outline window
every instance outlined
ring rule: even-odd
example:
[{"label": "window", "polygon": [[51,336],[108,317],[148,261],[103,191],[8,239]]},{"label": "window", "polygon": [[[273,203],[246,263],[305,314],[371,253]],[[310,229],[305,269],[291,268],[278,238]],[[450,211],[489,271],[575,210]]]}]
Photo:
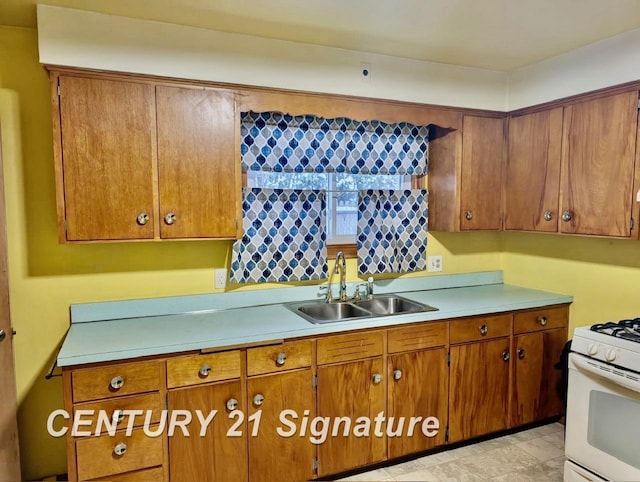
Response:
[{"label": "window", "polygon": [[411,175],[378,175],[335,173],[303,173],[252,171],[247,171],[247,187],[313,190],[325,190],[330,193],[327,199],[327,244],[355,244],[357,220],[357,199],[359,190],[376,189],[411,189]]}]

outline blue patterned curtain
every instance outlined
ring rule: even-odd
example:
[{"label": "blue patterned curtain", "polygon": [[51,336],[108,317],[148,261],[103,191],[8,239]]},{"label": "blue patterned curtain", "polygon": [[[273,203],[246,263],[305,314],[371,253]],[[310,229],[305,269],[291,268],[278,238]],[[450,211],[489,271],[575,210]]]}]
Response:
[{"label": "blue patterned curtain", "polygon": [[427,172],[429,126],[415,126],[406,122],[390,124],[379,121],[357,121],[345,118],[327,119],[315,116],[294,116],[272,112],[257,113],[244,111],[241,115],[241,147],[243,171],[254,170],[281,172],[348,172],[352,174],[378,174],[421,175]]},{"label": "blue patterned curtain", "polygon": [[376,190],[360,191],[358,199],[357,246],[359,274],[392,273],[402,273],[426,269],[427,224],[428,216],[428,191],[423,190]]},{"label": "blue patterned curtain", "polygon": [[326,230],[326,202],[325,193],[320,191],[293,191],[278,189],[243,188],[243,238],[234,242],[232,254],[231,273],[231,281],[237,283],[280,282],[323,279],[327,277]]}]

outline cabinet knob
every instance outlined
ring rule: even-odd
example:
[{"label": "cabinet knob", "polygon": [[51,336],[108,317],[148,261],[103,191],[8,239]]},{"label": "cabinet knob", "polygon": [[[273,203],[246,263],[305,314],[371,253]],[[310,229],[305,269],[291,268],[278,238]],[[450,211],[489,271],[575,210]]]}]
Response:
[{"label": "cabinet knob", "polygon": [[149,221],[150,219],[149,215],[145,212],[141,212],[143,213],[138,214],[137,219],[137,223],[142,226],[146,225]]},{"label": "cabinet knob", "polygon": [[544,212],[544,219],[547,221],[551,221],[553,218],[553,216],[551,211],[548,210]]},{"label": "cabinet knob", "polygon": [[199,375],[204,378],[208,377],[212,369],[210,365],[205,364],[201,366],[199,370]]},{"label": "cabinet knob", "polygon": [[5,330],[0,330],[0,342],[4,340],[6,338],[6,334]]},{"label": "cabinet knob", "polygon": [[488,333],[488,328],[486,324],[484,324],[480,326],[479,329],[481,335],[484,336]]},{"label": "cabinet knob", "polygon": [[372,378],[372,383],[376,385],[381,383],[382,379],[382,375],[380,374],[374,374]]},{"label": "cabinet knob", "polygon": [[119,390],[124,385],[124,381],[123,377],[119,376],[115,376],[117,377],[113,377],[110,383],[111,388],[115,390]]},{"label": "cabinet knob", "polygon": [[397,369],[393,371],[393,377],[396,381],[401,379],[402,377],[402,371]]},{"label": "cabinet knob", "polygon": [[232,398],[226,401],[226,408],[230,411],[231,411],[235,410],[238,406],[238,402],[236,399]]},{"label": "cabinet knob", "polygon": [[165,215],[164,220],[167,225],[171,225],[175,223],[177,221],[177,217],[175,213],[171,212]]},{"label": "cabinet knob", "polygon": [[119,457],[123,456],[126,453],[127,447],[126,443],[119,443],[114,447],[113,452],[114,454]]},{"label": "cabinet knob", "polygon": [[566,222],[570,221],[572,218],[572,212],[567,210],[562,213],[562,220]]},{"label": "cabinet knob", "polygon": [[472,220],[473,218],[473,212],[471,210],[467,210],[465,213],[465,218],[468,220]]},{"label": "cabinet knob", "polygon": [[520,359],[524,359],[525,355],[525,350],[521,348],[519,348],[517,354],[518,352],[518,358]]},{"label": "cabinet knob", "polygon": [[285,363],[287,359],[287,357],[285,353],[279,353],[277,356],[276,361],[276,365],[281,366],[283,366]]},{"label": "cabinet knob", "polygon": [[253,404],[256,406],[261,406],[264,401],[264,396],[261,394],[256,394],[253,398]]},{"label": "cabinet knob", "polygon": [[504,351],[502,355],[502,357],[505,362],[510,360],[510,355],[509,351]]},{"label": "cabinet knob", "polygon": [[538,318],[538,320],[541,325],[542,326],[546,326],[548,321],[547,318],[548,317],[542,316]]},{"label": "cabinet knob", "polygon": [[124,410],[116,409],[118,410],[114,410],[112,417],[112,420],[116,421],[117,424],[119,424],[125,419]]}]

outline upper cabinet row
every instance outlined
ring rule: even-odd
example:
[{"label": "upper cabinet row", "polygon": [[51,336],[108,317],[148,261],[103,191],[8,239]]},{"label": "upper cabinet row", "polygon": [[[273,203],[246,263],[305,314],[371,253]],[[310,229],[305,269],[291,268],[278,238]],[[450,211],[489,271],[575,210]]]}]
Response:
[{"label": "upper cabinet row", "polygon": [[640,187],[640,169],[636,169],[636,147],[638,131],[638,91],[595,97],[521,115],[468,111],[388,101],[279,91],[234,89],[124,76],[51,72],[59,229],[60,242],[217,238],[234,240],[241,235],[240,110],[283,112],[420,124],[432,124],[429,148],[430,231],[508,230],[639,238],[633,224],[640,213],[634,195]]},{"label": "upper cabinet row", "polygon": [[222,90],[156,85],[152,83],[132,82],[57,75],[54,81],[54,130],[59,129],[55,136],[59,230],[61,241],[125,240],[187,238],[236,238],[239,223],[240,181],[239,163],[235,162],[236,157],[234,93]]}]

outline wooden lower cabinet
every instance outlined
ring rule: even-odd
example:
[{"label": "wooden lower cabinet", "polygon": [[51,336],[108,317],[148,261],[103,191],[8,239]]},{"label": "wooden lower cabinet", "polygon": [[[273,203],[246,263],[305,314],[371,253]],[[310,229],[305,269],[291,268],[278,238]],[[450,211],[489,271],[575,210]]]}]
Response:
[{"label": "wooden lower cabinet", "polygon": [[[445,443],[445,429],[447,421],[448,400],[447,393],[448,383],[447,352],[445,348],[440,348],[393,355],[388,357],[388,417],[394,419],[394,427],[398,428],[399,419],[404,419],[404,429],[401,436],[388,436],[388,456],[392,458],[428,449]],[[412,436],[408,430],[411,417],[436,417],[439,422],[439,432],[433,437],[426,437],[422,431],[422,421],[416,425]]]},{"label": "wooden lower cabinet", "polygon": [[[383,357],[369,359],[327,366],[318,367],[318,376],[317,399],[319,417],[328,417],[332,425],[338,417],[349,417],[353,424],[348,436],[343,436],[344,424],[340,425],[337,436],[329,435],[324,443],[318,445],[319,476],[336,473],[385,460],[386,456],[386,437],[374,437],[374,418],[380,413],[384,414],[386,407],[386,384]],[[355,437],[352,429],[358,422],[358,417],[366,417],[372,421],[368,437]]]},{"label": "wooden lower cabinet", "polygon": [[[234,399],[237,403],[237,410],[246,414],[246,409],[240,380],[173,390],[168,391],[168,405],[169,413],[176,410],[187,410],[194,416],[189,428],[190,437],[185,436],[179,428],[169,438],[169,462],[171,482],[184,482],[198,481],[207,482],[232,480],[237,481],[248,481],[248,470],[246,433],[247,427],[246,420],[237,427],[232,427],[238,419],[229,417],[228,402]],[[217,410],[217,414],[209,426],[204,437],[200,437],[200,425],[195,414],[200,409],[205,418],[212,410]],[[233,428],[240,432],[240,436],[230,436],[229,431]]]},{"label": "wooden lower cabinet", "polygon": [[[248,428],[249,448],[249,477],[252,482],[288,481],[295,482],[308,480],[314,477],[314,463],[316,456],[316,447],[309,439],[309,435],[300,437],[301,418],[307,416],[309,421],[315,417],[315,393],[312,370],[308,368],[294,371],[248,378],[249,416],[254,417],[260,412],[259,428],[254,437],[252,431],[257,422],[250,423]],[[281,413],[286,410],[295,412],[296,418],[290,413],[285,419],[296,425],[294,429],[280,420]],[[278,433],[279,428],[284,431],[292,436],[283,436]]]},{"label": "wooden lower cabinet", "polygon": [[509,425],[509,404],[510,338],[500,338],[490,341],[473,343],[451,347],[450,352],[449,427],[449,442],[456,442],[506,429]]},{"label": "wooden lower cabinet", "polygon": [[512,426],[518,426],[560,415],[564,412],[562,375],[561,370],[555,369],[554,365],[558,362],[567,338],[567,331],[565,327],[541,332],[519,335],[514,338],[514,351],[513,374],[514,386],[512,404]]}]

